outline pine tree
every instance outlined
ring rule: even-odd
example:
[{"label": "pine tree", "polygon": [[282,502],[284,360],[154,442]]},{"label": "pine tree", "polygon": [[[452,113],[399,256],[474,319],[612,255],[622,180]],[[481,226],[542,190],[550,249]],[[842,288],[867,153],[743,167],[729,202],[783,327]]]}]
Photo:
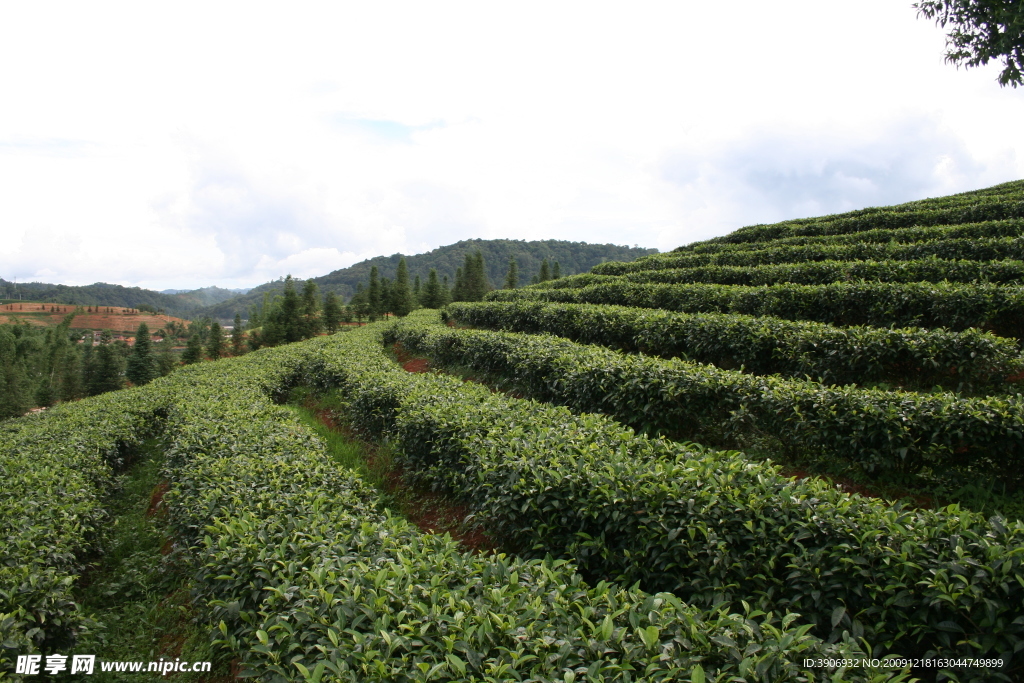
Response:
[{"label": "pine tree", "polygon": [[552,280],[558,280],[561,276],[560,269],[560,265],[558,261],[553,262],[552,275]]},{"label": "pine tree", "polygon": [[349,300],[349,306],[353,311],[358,321],[369,316],[370,307],[368,294],[362,283],[357,283],[355,295]]},{"label": "pine tree", "polygon": [[217,321],[213,321],[209,332],[206,350],[208,357],[212,360],[218,360],[223,354],[223,334],[222,329]]},{"label": "pine tree", "polygon": [[443,278],[441,289],[441,296],[440,307],[446,306],[453,301],[452,289],[450,287],[448,277],[446,274]]},{"label": "pine tree", "polygon": [[84,394],[83,385],[83,370],[82,353],[78,351],[77,344],[72,344],[66,357],[61,371],[62,375],[59,399],[65,401],[81,398]]},{"label": "pine tree", "polygon": [[451,300],[456,302],[465,300],[464,296],[464,271],[463,267],[458,267],[455,272],[454,283],[451,290],[450,296]]},{"label": "pine tree", "polygon": [[[41,382],[35,403],[40,406],[48,406],[59,400],[67,400],[79,397],[80,391],[80,379],[77,358],[78,352],[76,346],[72,342],[70,327],[74,314],[64,316],[60,325],[47,334],[45,365],[40,368],[42,372]],[[69,372],[68,365],[73,367]]]},{"label": "pine tree", "polygon": [[483,297],[491,288],[486,273],[486,268],[482,252],[478,250],[473,254],[467,254],[461,277],[461,301],[481,301]]},{"label": "pine tree", "polygon": [[381,278],[381,307],[385,318],[388,313],[394,313],[394,285],[389,278]]},{"label": "pine tree", "polygon": [[538,277],[538,282],[545,282],[551,280],[550,271],[550,267],[547,258],[544,258],[541,265],[540,270]]},{"label": "pine tree", "polygon": [[296,293],[293,277],[289,274],[285,279],[283,297],[280,302],[279,317],[278,321],[285,341],[290,342],[300,341],[303,337],[303,327],[300,296]]},{"label": "pine tree", "polygon": [[392,290],[391,299],[392,303],[391,310],[396,316],[403,317],[409,314],[413,310],[412,294],[409,288],[409,283],[408,272],[405,258],[403,256],[400,260],[397,268],[396,277]]},{"label": "pine tree", "polygon": [[134,347],[128,361],[126,373],[127,377],[134,385],[139,386],[147,384],[157,376],[157,369],[152,352],[150,335],[147,324],[143,322],[137,328]]},{"label": "pine tree", "polygon": [[244,348],[243,344],[244,336],[244,331],[242,321],[240,314],[236,313],[234,318],[231,336],[232,342],[232,353],[236,356],[242,355]]},{"label": "pine tree", "polygon": [[155,355],[158,372],[160,376],[165,376],[171,373],[177,365],[177,361],[172,348],[172,344],[169,338],[165,338],[161,343],[159,349],[161,350]]},{"label": "pine tree", "polygon": [[383,307],[384,303],[382,299],[379,275],[377,267],[373,266],[370,271],[369,282],[367,292],[368,314],[370,322],[376,321],[378,317],[383,316]]},{"label": "pine tree", "polygon": [[202,360],[202,344],[198,334],[193,334],[189,339],[187,343],[186,348],[182,355],[181,360],[184,365],[196,363]]},{"label": "pine tree", "polygon": [[26,373],[23,359],[18,357],[17,348],[17,339],[11,330],[6,326],[0,326],[0,419],[19,416],[25,413],[30,406],[26,389],[27,383]]},{"label": "pine tree", "polygon": [[117,348],[112,342],[112,334],[110,330],[103,330],[99,346],[94,349],[94,366],[91,378],[92,383],[89,389],[89,395],[95,395],[121,389],[123,385],[122,375],[123,371],[123,363]]},{"label": "pine tree", "polygon": [[441,288],[441,284],[438,280],[436,268],[432,268],[429,273],[426,285],[421,296],[421,305],[426,308],[434,309],[442,307],[443,298]]},{"label": "pine tree", "polygon": [[323,305],[323,316],[322,321],[324,327],[328,333],[333,334],[338,330],[339,325],[342,315],[337,296],[332,290],[325,294]]},{"label": "pine tree", "polygon": [[505,280],[504,289],[516,289],[518,285],[518,267],[514,257],[510,255],[508,270]]},{"label": "pine tree", "polygon": [[83,345],[81,365],[81,390],[84,395],[90,395],[94,380],[93,379],[95,368],[95,358],[94,335],[92,331],[87,332]]},{"label": "pine tree", "polygon": [[303,321],[302,328],[302,334],[303,338],[310,338],[317,335],[321,331],[322,323],[319,317],[319,312],[320,308],[317,293],[317,285],[315,281],[311,279],[307,279],[303,284],[302,295],[302,317]]}]

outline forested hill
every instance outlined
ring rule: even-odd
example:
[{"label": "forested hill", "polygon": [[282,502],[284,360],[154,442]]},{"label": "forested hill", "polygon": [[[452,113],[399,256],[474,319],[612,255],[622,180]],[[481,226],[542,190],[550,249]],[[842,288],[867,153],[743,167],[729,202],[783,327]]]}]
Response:
[{"label": "forested hill", "polygon": [[105,283],[96,283],[84,286],[73,286],[35,282],[29,283],[13,283],[0,278],[0,298],[14,299],[19,297],[36,301],[88,306],[104,306],[134,308],[149,307],[155,310],[162,310],[170,315],[189,318],[196,310],[237,296],[237,292],[217,287],[210,287],[173,294],[165,294],[151,290]]},{"label": "forested hill", "polygon": [[[537,274],[545,257],[551,263],[558,262],[562,276],[586,272],[599,263],[610,261],[631,261],[637,258],[657,253],[657,249],[638,248],[608,244],[594,244],[554,240],[532,241],[498,239],[494,240],[475,239],[462,241],[435,249],[426,253],[406,257],[410,280],[414,280],[417,275],[425,282],[430,270],[436,269],[439,277],[447,276],[452,284],[456,268],[463,266],[465,255],[480,250],[484,257],[488,277],[492,286],[500,287],[504,281],[510,256],[516,258],[521,285],[529,284],[531,276]],[[376,266],[381,277],[394,278],[401,254],[373,258],[313,279],[318,285],[320,292],[333,291],[346,301],[355,293],[357,283],[367,283],[372,266]],[[283,290],[283,282],[275,281],[255,288],[247,294],[201,310],[196,314],[230,320],[237,312],[246,318],[251,306],[261,302],[264,292],[274,292]]]}]

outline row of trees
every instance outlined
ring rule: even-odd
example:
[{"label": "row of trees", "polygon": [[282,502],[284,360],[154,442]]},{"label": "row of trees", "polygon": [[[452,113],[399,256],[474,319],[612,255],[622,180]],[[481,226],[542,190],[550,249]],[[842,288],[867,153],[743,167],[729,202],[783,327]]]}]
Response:
[{"label": "row of trees", "polygon": [[[361,285],[347,306],[343,306],[333,291],[319,297],[316,281],[306,280],[299,292],[291,276],[286,277],[283,294],[271,300],[266,294],[261,305],[251,310],[248,334],[238,314],[228,340],[219,322],[204,317],[187,324],[169,320],[157,333],[165,339],[156,352],[147,323],[139,324],[133,346],[115,338],[106,329],[95,346],[91,331],[86,337],[69,329],[75,313],[68,314],[57,328],[41,329],[25,325],[0,325],[0,419],[22,414],[34,406],[43,406],[123,388],[126,380],[140,386],[172,371],[175,366],[240,354],[250,350],[307,339],[322,332],[335,333],[341,324],[364,319],[374,320],[391,314],[403,316],[419,307],[440,308],[452,301],[479,301],[491,288],[482,252],[466,254],[463,266],[457,269],[453,285],[432,268],[425,284],[418,277],[410,284],[405,258],[400,261],[394,281],[379,276],[376,266],[371,271],[366,288]],[[551,266],[545,258],[531,282],[541,282],[560,277],[558,261]],[[504,288],[519,287],[518,265],[514,257],[509,259]],[[188,340],[179,360],[172,349],[174,339]]]},{"label": "row of trees", "polygon": [[[321,300],[316,282],[312,280],[305,280],[301,292],[297,291],[292,276],[288,275],[285,281],[283,294],[271,300],[268,293],[264,294],[262,305],[251,308],[249,322],[250,331],[246,345],[251,349],[297,341],[315,336],[323,331],[335,333],[346,314],[334,292],[328,292]],[[236,315],[234,329],[240,329],[241,319]]]},{"label": "row of trees", "polygon": [[95,346],[93,333],[72,332],[70,326],[75,314],[69,314],[58,327],[41,329],[26,325],[0,325],[0,419],[21,415],[34,406],[49,406],[59,401],[67,401],[123,388],[126,378],[136,384],[143,384],[158,376],[169,373],[179,362],[168,344],[162,346],[162,351],[153,353],[146,324],[141,325],[136,335],[136,346],[131,348],[124,340],[115,340],[109,330],[104,330]]},{"label": "row of trees", "polygon": [[[217,321],[204,320],[194,321],[187,326],[171,321],[170,330],[159,330],[165,339],[158,346],[154,345],[147,323],[141,323],[135,332],[134,346],[114,338],[110,330],[103,330],[96,345],[93,332],[80,333],[70,330],[72,314],[65,317],[60,326],[48,329],[35,328],[28,325],[0,325],[0,419],[21,415],[34,406],[46,407],[61,401],[73,400],[124,388],[126,380],[137,386],[146,384],[156,378],[167,374],[180,365],[245,353],[249,349],[241,319],[237,316],[229,339]],[[187,337],[187,346],[180,355],[173,349],[175,337]]]},{"label": "row of trees", "polygon": [[[422,285],[418,275],[410,287],[405,257],[400,260],[394,281],[380,277],[376,266],[372,266],[367,285],[359,284],[344,313],[345,321],[367,319],[372,321],[390,314],[403,316],[418,308],[440,308],[453,301],[479,301],[493,288],[487,276],[487,270],[482,252],[478,250],[472,254],[466,254],[464,264],[456,270],[454,282],[450,287],[448,277],[439,278],[435,268],[430,270],[426,283]],[[532,277],[531,284],[560,278],[560,267],[557,261],[552,265],[544,258],[538,273]],[[510,257],[504,284],[505,289],[516,289],[519,285],[519,270],[515,257]]]}]

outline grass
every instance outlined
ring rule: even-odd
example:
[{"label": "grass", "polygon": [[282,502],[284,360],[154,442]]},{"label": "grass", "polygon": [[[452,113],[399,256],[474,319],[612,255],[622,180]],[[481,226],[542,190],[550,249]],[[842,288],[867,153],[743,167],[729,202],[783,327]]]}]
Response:
[{"label": "grass", "polygon": [[343,468],[352,470],[377,487],[382,488],[386,474],[390,467],[381,467],[379,461],[385,456],[389,466],[391,459],[385,449],[358,439],[350,430],[344,419],[344,407],[340,398],[336,393],[315,394],[307,387],[296,387],[290,392],[286,405],[294,413],[301,423],[315,433],[323,442],[332,461]]},{"label": "grass", "polygon": [[467,548],[482,551],[494,549],[494,544],[479,528],[465,521],[470,510],[459,499],[437,493],[422,485],[409,481],[397,464],[395,454],[387,442],[371,441],[361,438],[347,422],[344,401],[337,392],[315,393],[307,387],[295,387],[290,393],[286,404],[294,413],[301,423],[313,431],[324,443],[329,457],[340,467],[352,470],[378,490],[378,502],[379,508],[406,519],[423,531],[428,533],[449,534]]},{"label": "grass", "polygon": [[[75,594],[82,610],[96,621],[94,628],[80,638],[71,654],[94,654],[97,658],[93,674],[80,679],[99,682],[172,680],[177,681],[212,681],[222,677],[227,681],[228,667],[226,661],[219,664],[210,644],[209,631],[200,621],[191,601],[189,579],[186,563],[167,535],[158,504],[163,488],[160,473],[164,458],[160,441],[152,438],[142,447],[134,464],[121,478],[119,488],[109,501],[110,522],[103,532],[98,557],[83,574]],[[163,676],[154,673],[101,672],[100,661],[157,661],[161,659],[215,662],[212,673],[179,673]]]}]

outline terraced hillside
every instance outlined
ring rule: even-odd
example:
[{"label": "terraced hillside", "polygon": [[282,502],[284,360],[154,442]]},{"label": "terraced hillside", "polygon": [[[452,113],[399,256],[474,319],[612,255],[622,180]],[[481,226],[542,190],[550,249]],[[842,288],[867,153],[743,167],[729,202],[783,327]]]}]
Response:
[{"label": "terraced hillside", "polygon": [[[1018,251],[1024,243],[1024,182],[1014,182],[972,193],[892,207],[741,229],[729,235],[629,263],[604,263],[588,273],[519,290],[492,292],[489,303],[452,305],[445,315],[454,323],[515,333],[557,335],[570,341],[532,338],[528,342],[577,359],[571,367],[553,357],[542,371],[537,351],[503,351],[500,362],[484,356],[473,366],[496,374],[514,374],[524,386],[535,371],[542,377],[529,393],[581,409],[607,412],[643,431],[720,447],[735,447],[791,466],[850,478],[879,492],[914,494],[919,504],[958,502],[982,511],[1021,517],[1024,449],[1021,340],[1024,336],[1024,262]],[[528,339],[506,336],[486,342],[514,347]],[[601,378],[591,367],[617,368]]]},{"label": "terraced hillside", "polygon": [[[1024,455],[1024,398],[1015,391],[1022,372],[1014,263],[944,258],[936,247],[928,256],[878,261],[791,261],[801,240],[862,234],[888,245],[1018,238],[1014,221],[1024,225],[1024,183],[954,197],[757,228],[632,264],[603,264],[596,272],[388,321],[236,358],[189,366],[148,385],[59,406],[41,415],[0,422],[0,655],[0,676],[14,679],[18,655],[72,652],[97,627],[77,595],[85,569],[105,547],[99,542],[120,477],[144,443],[160,445],[168,540],[188,575],[194,621],[207,631],[220,667],[265,681],[801,681],[1019,681],[1024,671],[1024,523],[1017,519]],[[337,407],[332,417],[392,458],[394,480],[465,506],[501,554],[467,550],[449,537],[423,533],[394,512],[394,497],[328,456],[326,445],[279,403],[302,389]],[[678,258],[767,251],[774,261],[679,266]],[[714,273],[740,270],[773,268],[770,282],[717,284]],[[785,268],[821,264],[816,283],[791,284]],[[406,372],[394,352],[426,358],[435,373]],[[960,268],[958,282],[916,281],[914,273],[939,273],[947,264]],[[910,262],[909,276],[854,280],[848,274],[898,272]]]}]

